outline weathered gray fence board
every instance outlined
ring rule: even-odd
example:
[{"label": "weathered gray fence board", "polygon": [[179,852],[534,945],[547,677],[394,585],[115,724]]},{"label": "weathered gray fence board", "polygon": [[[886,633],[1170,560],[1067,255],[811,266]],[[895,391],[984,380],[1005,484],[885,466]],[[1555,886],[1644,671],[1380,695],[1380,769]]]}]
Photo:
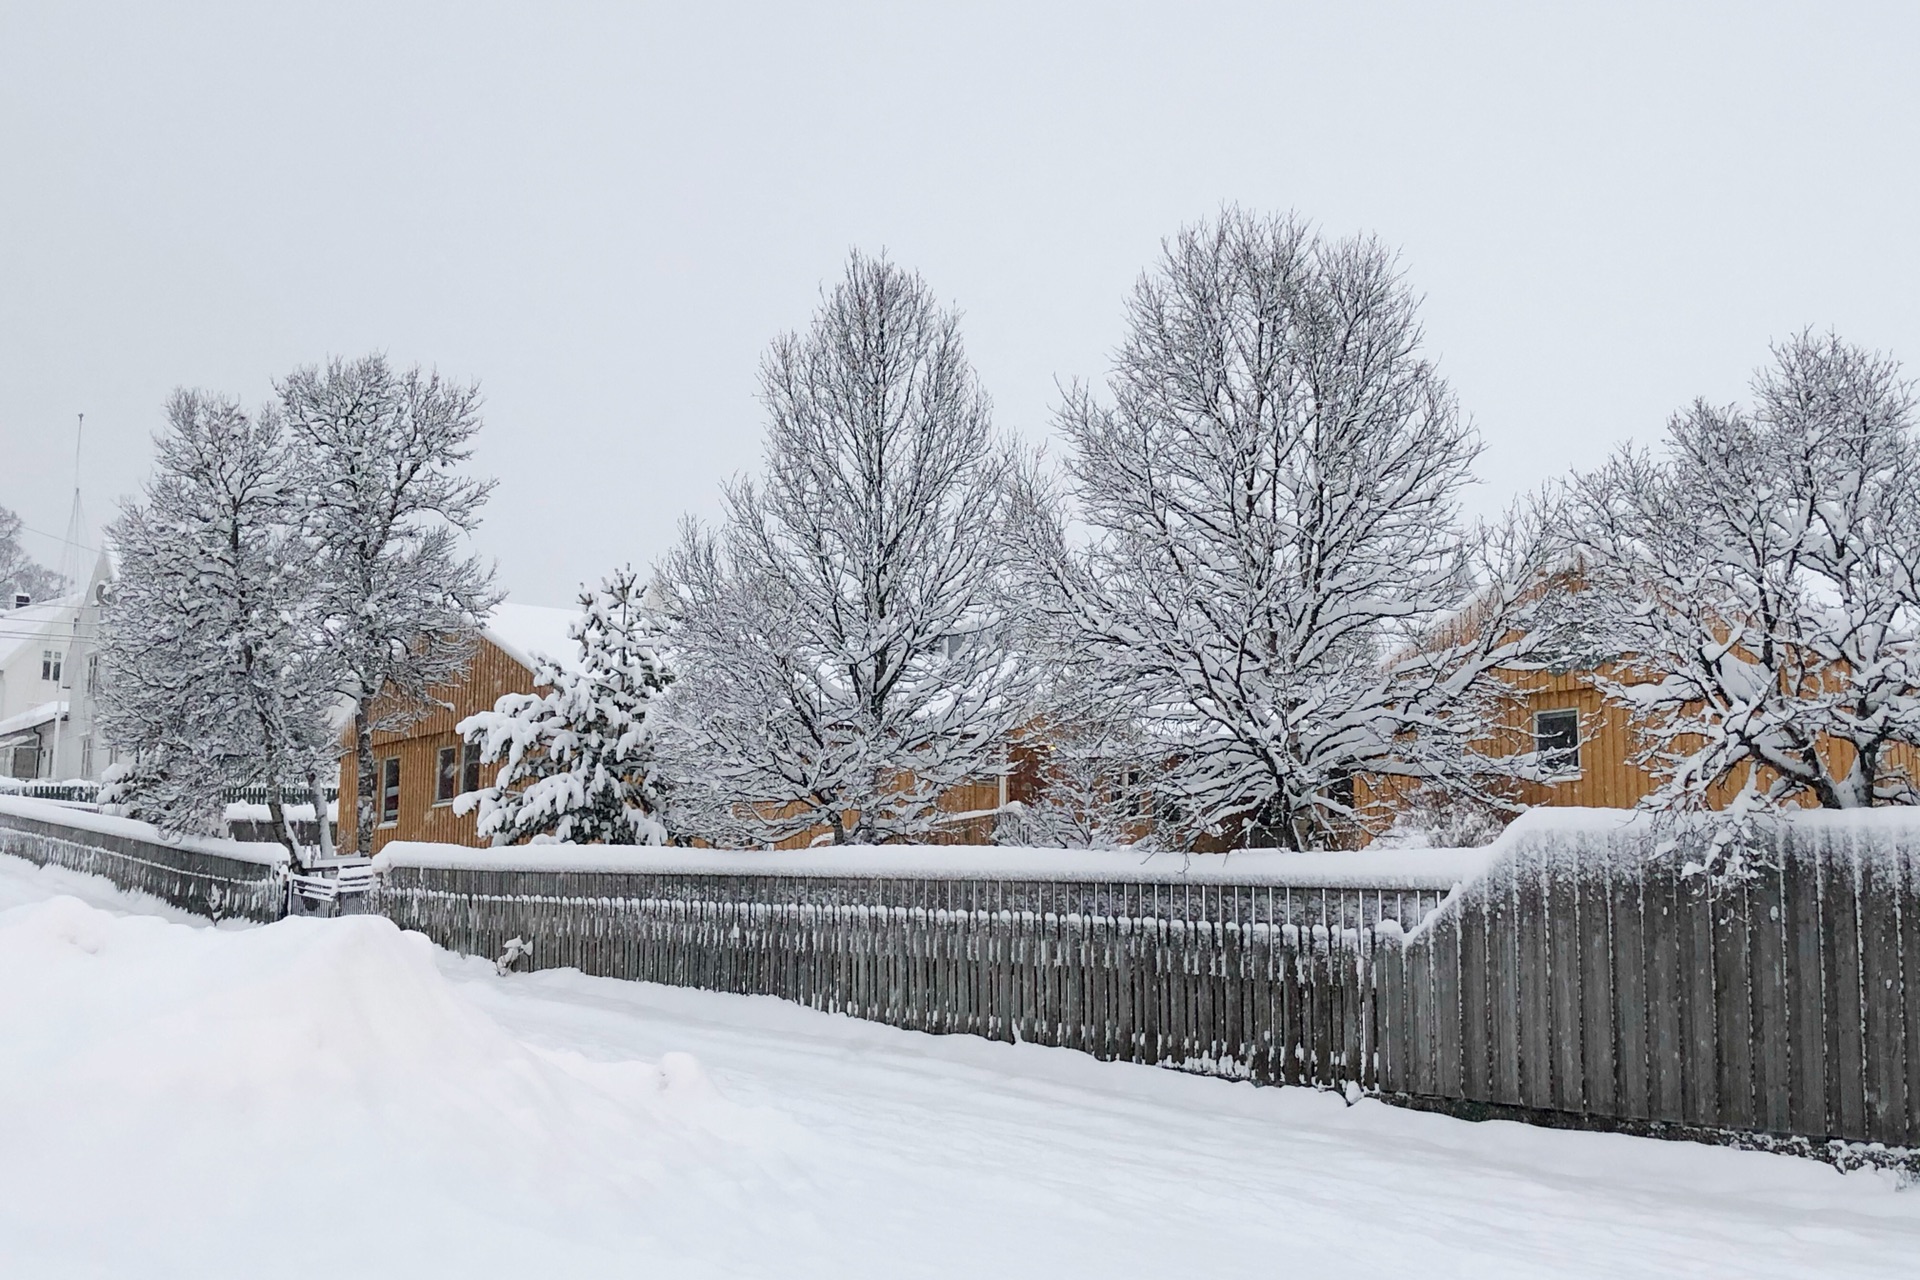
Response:
[{"label": "weathered gray fence board", "polygon": [[1865,1129],[1872,1139],[1897,1146],[1905,1141],[1907,1109],[1902,1002],[1897,864],[1873,851],[1861,861],[1859,911],[1862,933],[1863,1046]]},{"label": "weathered gray fence board", "polygon": [[1267,886],[588,873],[397,868],[375,894],[379,910],[457,950],[497,956],[512,935],[533,940],[537,966],[573,965],[586,972],[731,991],[764,993],[910,1028],[1074,1047],[1096,1054],[1250,1079],[1286,1078],[1328,1087],[1373,1082],[1372,926],[1384,915],[1433,903],[1433,895],[1390,895],[1352,890],[1297,891]]},{"label": "weathered gray fence board", "polygon": [[[1750,876],[1718,884],[1683,871],[1683,855],[1653,850],[1651,837],[1609,850],[1600,841],[1563,845],[1547,857],[1518,849],[1403,943],[1389,939],[1374,961],[1382,1089],[1446,1100],[1512,1102],[1528,1109],[1903,1146],[1920,1141],[1920,921],[1920,849],[1901,847],[1886,827],[1809,824],[1790,827]],[[1428,1044],[1453,1044],[1453,1022],[1464,1054],[1459,1082],[1419,1067]],[[1430,996],[1427,976],[1459,964],[1459,1001]],[[1481,1090],[1473,1046],[1485,1025],[1488,1087]],[[1485,937],[1484,957],[1470,940]]]},{"label": "weathered gray fence board", "polygon": [[1826,974],[1827,1046],[1830,1123],[1838,1133],[1859,1134],[1865,1130],[1864,1074],[1860,974],[1857,865],[1852,858],[1837,856],[1822,860],[1821,893],[1826,926],[1823,965]]},{"label": "weathered gray fence board", "polygon": [[1585,1107],[1583,1038],[1579,981],[1579,875],[1547,874],[1545,925],[1547,929],[1550,1057],[1552,1106],[1559,1111],[1579,1112]]},{"label": "weathered gray fence board", "polygon": [[145,893],[182,909],[215,919],[238,918],[269,922],[285,912],[285,881],[277,865],[224,856],[200,849],[0,813],[0,853],[20,857],[39,865],[53,865],[104,877],[123,888]]},{"label": "weathered gray fence board", "polygon": [[1825,991],[1821,960],[1823,929],[1819,891],[1819,866],[1815,852],[1789,842],[1782,851],[1782,866],[1787,912],[1788,964],[1787,995],[1790,1022],[1791,1086],[1791,1130],[1803,1134],[1829,1133],[1826,1073]]},{"label": "weathered gray fence board", "polygon": [[1578,892],[1580,972],[1579,1024],[1581,1069],[1585,1108],[1596,1114],[1611,1115],[1619,1111],[1617,1072],[1615,1064],[1618,1029],[1615,1018],[1611,930],[1613,891],[1613,869],[1603,847],[1590,839],[1582,842],[1582,855],[1593,854]]},{"label": "weathered gray fence board", "polygon": [[1752,969],[1749,882],[1725,886],[1717,896],[1706,895],[1712,929],[1713,1003],[1708,1011],[1715,1016],[1714,1034],[1717,1058],[1716,1090],[1718,1105],[1716,1125],[1749,1131],[1755,1127],[1754,1089],[1756,1076],[1753,1050],[1751,973]]}]

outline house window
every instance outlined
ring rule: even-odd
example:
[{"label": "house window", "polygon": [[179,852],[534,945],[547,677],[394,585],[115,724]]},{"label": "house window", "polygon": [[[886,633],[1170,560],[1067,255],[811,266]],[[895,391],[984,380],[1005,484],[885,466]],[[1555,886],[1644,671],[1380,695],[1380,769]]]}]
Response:
[{"label": "house window", "polygon": [[457,747],[445,747],[438,750],[436,760],[435,804],[449,804],[458,792],[460,756]]},{"label": "house window", "polygon": [[396,756],[386,758],[381,761],[380,820],[382,826],[397,824],[400,811],[400,759]]},{"label": "house window", "polygon": [[80,761],[80,770],[82,778],[91,778],[94,772],[93,763],[93,743],[91,735],[86,735],[81,738]]},{"label": "house window", "polygon": [[1556,709],[1536,713],[1534,717],[1535,749],[1543,772],[1556,776],[1576,775],[1581,771],[1580,753],[1579,712],[1573,709]]},{"label": "house window", "polygon": [[98,691],[99,678],[99,654],[89,654],[87,661],[86,690],[90,696]]},{"label": "house window", "polygon": [[473,792],[481,789],[481,752],[478,744],[469,742],[462,747],[462,757],[460,791],[465,792]]},{"label": "house window", "polygon": [[42,669],[42,680],[58,684],[62,674],[62,656],[58,650],[43,650]]}]

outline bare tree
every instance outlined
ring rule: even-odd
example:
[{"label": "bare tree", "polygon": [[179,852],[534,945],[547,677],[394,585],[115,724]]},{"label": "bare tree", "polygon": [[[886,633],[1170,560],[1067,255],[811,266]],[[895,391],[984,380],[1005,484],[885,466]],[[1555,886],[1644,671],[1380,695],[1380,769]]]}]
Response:
[{"label": "bare tree", "polygon": [[1519,530],[1464,532],[1456,508],[1479,444],[1422,347],[1415,302],[1390,253],[1371,240],[1323,241],[1293,218],[1264,219],[1233,209],[1167,243],[1161,264],[1135,287],[1106,402],[1081,385],[1069,389],[1058,422],[1074,449],[1066,468],[1073,515],[1091,531],[1085,548],[1070,548],[1046,485],[1027,477],[1024,527],[1041,603],[1077,633],[1078,652],[1174,762],[1160,782],[1162,812],[1191,839],[1206,836],[1307,848],[1338,842],[1357,820],[1352,780],[1366,772],[1478,791],[1497,765],[1474,748],[1490,729],[1492,670],[1524,653],[1527,630],[1518,623],[1536,554]]},{"label": "bare tree", "polygon": [[356,781],[355,848],[370,851],[376,787],[373,733],[407,727],[432,708],[430,689],[460,676],[472,658],[478,621],[496,602],[490,569],[462,550],[462,538],[474,530],[492,483],[460,475],[481,424],[478,387],[452,384],[416,368],[396,372],[381,355],[297,370],[278,386],[291,438],[301,453],[308,534],[317,563],[316,593],[338,694],[354,707]]},{"label": "bare tree", "polygon": [[141,501],[128,503],[111,531],[121,568],[104,613],[102,711],[105,734],[130,757],[117,789],[122,801],[172,830],[216,830],[228,788],[256,784],[266,786],[273,823],[291,853],[299,850],[281,803],[282,789],[319,768],[331,755],[324,662],[312,603],[313,563],[299,535],[300,504],[281,424],[272,410],[251,416],[229,399],[183,389],[167,404],[168,428],[157,437],[155,470]]},{"label": "bare tree", "polygon": [[769,419],[764,479],[737,481],[727,491],[727,520],[716,533],[689,525],[659,574],[673,625],[670,645],[680,678],[670,696],[685,776],[676,780],[677,802],[700,810],[692,820],[721,837],[763,843],[821,826],[839,843],[924,835],[940,826],[937,797],[956,783],[997,773],[1007,733],[1022,715],[1025,675],[1004,644],[1004,542],[998,535],[1008,454],[992,436],[988,402],[964,356],[955,313],[940,310],[919,276],[856,254],[805,333],[777,339],[763,364],[762,388]]},{"label": "bare tree", "polygon": [[11,510],[0,508],[0,607],[10,607],[15,593],[26,594],[37,600],[55,596],[66,587],[65,580],[57,573],[36,563],[20,545],[19,536],[24,527],[21,518]]},{"label": "bare tree", "polygon": [[1726,805],[1723,838],[1732,838],[1744,817],[1805,799],[1828,809],[1920,801],[1904,750],[1920,744],[1920,450],[1914,434],[1914,394],[1893,360],[1830,336],[1801,335],[1775,348],[1773,366],[1755,374],[1753,408],[1696,403],[1672,419],[1662,456],[1629,449],[1573,486],[1583,514],[1575,533],[1590,587],[1568,598],[1598,649],[1621,659],[1601,687],[1633,712],[1647,748],[1643,759],[1662,779],[1650,803],[1680,810]]}]

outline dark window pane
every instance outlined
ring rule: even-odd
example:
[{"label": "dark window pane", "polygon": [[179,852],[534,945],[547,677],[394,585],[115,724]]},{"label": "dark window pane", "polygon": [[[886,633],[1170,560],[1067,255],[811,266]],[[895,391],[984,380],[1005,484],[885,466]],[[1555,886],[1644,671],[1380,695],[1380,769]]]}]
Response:
[{"label": "dark window pane", "polygon": [[390,757],[382,761],[383,769],[380,811],[383,824],[397,822],[400,808],[400,758]]},{"label": "dark window pane", "polygon": [[457,748],[447,747],[438,750],[436,762],[436,787],[435,796],[436,802],[444,803],[452,800],[457,793],[458,773],[458,759]]},{"label": "dark window pane", "polygon": [[477,744],[468,743],[463,747],[462,770],[460,788],[462,792],[471,792],[479,790],[482,784],[480,775],[481,765],[480,749]]},{"label": "dark window pane", "polygon": [[1580,767],[1579,740],[1579,718],[1577,710],[1565,709],[1538,712],[1534,719],[1535,749],[1540,757],[1541,766],[1549,772],[1560,773],[1577,772]]}]

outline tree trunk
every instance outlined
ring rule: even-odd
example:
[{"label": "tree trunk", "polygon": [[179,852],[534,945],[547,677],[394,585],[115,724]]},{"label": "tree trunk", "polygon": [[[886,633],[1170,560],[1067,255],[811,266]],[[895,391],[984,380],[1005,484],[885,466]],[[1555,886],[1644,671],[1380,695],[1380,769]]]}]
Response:
[{"label": "tree trunk", "polygon": [[334,855],[333,843],[324,795],[317,773],[310,770],[307,775],[307,783],[315,816],[319,854],[322,859],[331,859]]},{"label": "tree trunk", "polygon": [[277,780],[269,782],[268,807],[272,826],[295,863],[303,863],[299,844],[286,816],[280,785]]},{"label": "tree trunk", "polygon": [[364,856],[371,856],[375,814],[377,780],[369,713],[363,701],[355,711],[355,759],[356,765],[355,846],[354,851]]}]

